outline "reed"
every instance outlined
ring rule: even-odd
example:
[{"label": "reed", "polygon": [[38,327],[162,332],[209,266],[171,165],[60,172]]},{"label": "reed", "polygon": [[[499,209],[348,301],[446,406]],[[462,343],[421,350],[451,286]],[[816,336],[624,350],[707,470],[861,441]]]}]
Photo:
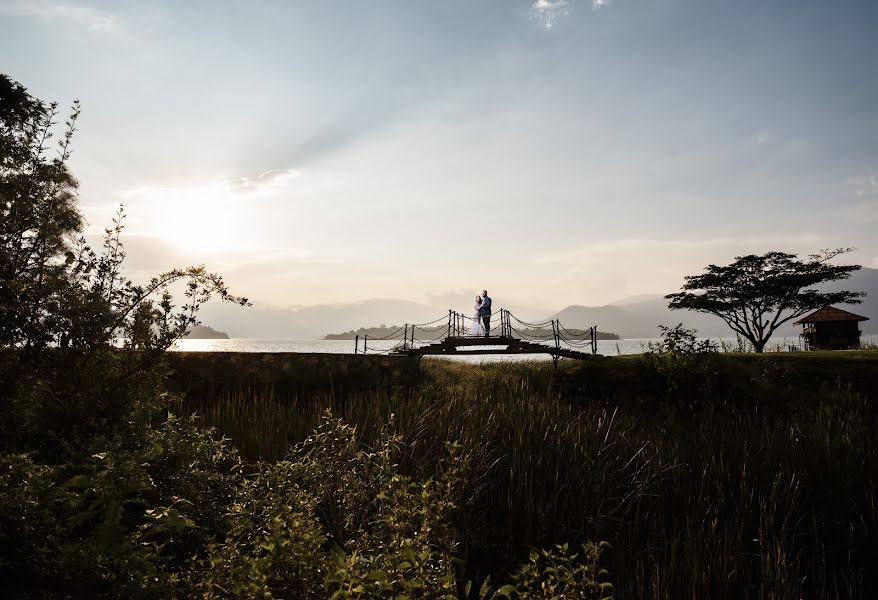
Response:
[{"label": "reed", "polygon": [[736,409],[727,402],[700,402],[698,410],[686,409],[693,399],[683,398],[660,405],[590,398],[564,393],[548,363],[529,363],[474,365],[426,360],[420,382],[415,388],[374,390],[337,397],[325,394],[294,396],[272,389],[216,390],[208,396],[188,399],[178,409],[198,412],[206,423],[217,427],[249,458],[275,459],[315,428],[325,408],[357,427],[364,441],[374,440],[390,419],[402,437],[401,471],[418,476],[436,475],[446,441],[456,441],[471,457],[458,503],[461,568],[469,580],[505,573],[532,548],[601,539],[612,543],[611,568],[620,598],[853,598],[874,595],[878,580],[869,565],[878,564],[876,453],[873,412],[867,400],[841,383],[813,390],[794,410],[768,411],[755,407]]}]

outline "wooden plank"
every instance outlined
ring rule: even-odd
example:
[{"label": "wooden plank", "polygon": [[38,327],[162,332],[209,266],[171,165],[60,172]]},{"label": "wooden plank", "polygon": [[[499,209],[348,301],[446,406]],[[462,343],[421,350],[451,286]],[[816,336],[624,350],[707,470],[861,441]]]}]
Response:
[{"label": "wooden plank", "polygon": [[462,351],[455,349],[436,349],[422,348],[400,353],[401,355],[416,356],[431,356],[454,355],[458,356],[477,355],[523,355],[544,354],[552,356],[560,356],[568,358],[584,359],[589,356],[588,354],[565,349],[558,349],[546,346],[542,347],[511,349],[479,349],[467,351]]}]

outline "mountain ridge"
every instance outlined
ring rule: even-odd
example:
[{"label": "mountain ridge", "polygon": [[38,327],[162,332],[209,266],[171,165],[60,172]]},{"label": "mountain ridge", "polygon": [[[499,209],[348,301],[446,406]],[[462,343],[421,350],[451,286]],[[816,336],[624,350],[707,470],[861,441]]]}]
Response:
[{"label": "mountain ridge", "polygon": [[[248,308],[225,304],[207,304],[199,317],[235,337],[274,339],[321,339],[329,332],[354,330],[366,324],[421,323],[444,319],[450,307],[459,306],[458,311],[468,314],[472,301],[468,294],[461,293],[423,301],[379,298],[350,303],[326,304],[287,308],[259,305]],[[603,331],[611,331],[629,339],[656,338],[659,334],[658,324],[670,326],[680,323],[706,337],[729,337],[733,334],[721,319],[709,315],[687,311],[670,311],[662,294],[638,294],[601,306],[571,304],[557,311],[519,305],[499,295],[493,297],[495,306],[506,308],[523,321],[538,322],[557,317],[567,327],[586,328],[596,325]],[[871,318],[860,326],[865,334],[878,334],[878,269],[864,268],[852,275],[850,279],[825,285],[823,289],[849,289],[868,293],[861,305],[841,305],[846,309]],[[777,332],[782,336],[798,336],[798,328],[788,323]]]}]

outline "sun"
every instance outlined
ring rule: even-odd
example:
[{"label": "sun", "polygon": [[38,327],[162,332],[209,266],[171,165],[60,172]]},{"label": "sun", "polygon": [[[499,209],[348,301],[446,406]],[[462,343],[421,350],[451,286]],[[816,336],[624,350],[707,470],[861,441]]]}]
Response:
[{"label": "sun", "polygon": [[171,244],[186,253],[214,256],[243,249],[253,245],[254,236],[247,226],[242,200],[231,193],[227,186],[217,185],[170,188],[141,188],[130,193],[138,203],[137,213],[142,217],[138,228]]}]

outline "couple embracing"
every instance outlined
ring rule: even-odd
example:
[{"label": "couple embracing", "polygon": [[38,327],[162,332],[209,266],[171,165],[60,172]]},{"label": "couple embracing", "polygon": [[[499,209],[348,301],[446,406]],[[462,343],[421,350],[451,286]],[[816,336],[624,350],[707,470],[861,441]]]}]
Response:
[{"label": "couple embracing", "polygon": [[487,290],[483,290],[482,295],[476,297],[474,307],[473,321],[468,334],[472,336],[480,336],[489,337],[490,331],[491,310],[492,300],[488,295]]}]

